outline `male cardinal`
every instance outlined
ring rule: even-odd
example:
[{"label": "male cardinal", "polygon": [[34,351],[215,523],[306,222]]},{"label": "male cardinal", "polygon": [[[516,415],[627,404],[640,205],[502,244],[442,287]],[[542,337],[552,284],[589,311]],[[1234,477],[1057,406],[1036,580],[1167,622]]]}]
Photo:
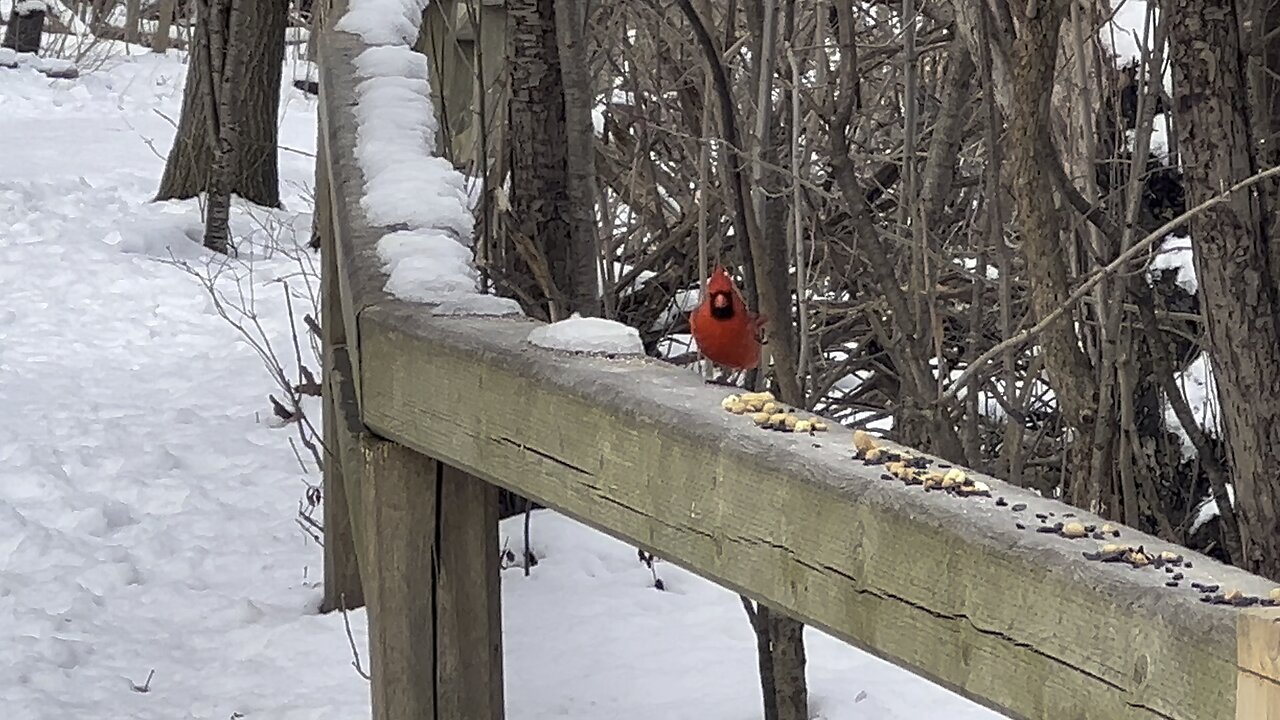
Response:
[{"label": "male cardinal", "polygon": [[714,363],[735,370],[748,370],[757,366],[760,358],[763,318],[749,311],[736,285],[724,267],[716,265],[708,281],[706,294],[689,317],[691,332],[700,352]]}]

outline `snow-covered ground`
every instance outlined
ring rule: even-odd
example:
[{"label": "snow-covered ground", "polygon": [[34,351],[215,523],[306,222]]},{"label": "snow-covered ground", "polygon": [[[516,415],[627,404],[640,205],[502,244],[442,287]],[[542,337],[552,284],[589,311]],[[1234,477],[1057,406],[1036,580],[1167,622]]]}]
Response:
[{"label": "snow-covered ground", "polygon": [[[151,203],[171,140],[185,74],[180,55],[119,57],[73,81],[52,81],[29,69],[0,70],[0,346],[0,713],[10,720],[368,718],[367,682],[356,673],[341,615],[318,615],[322,553],[294,523],[299,501],[316,475],[303,471],[290,444],[295,426],[275,427],[266,396],[277,389],[255,350],[222,318],[199,279],[171,263],[175,257],[215,281],[231,303],[250,291],[265,336],[286,360],[293,354],[279,277],[290,277],[296,317],[309,311],[296,263],[277,251],[308,239],[315,101],[287,86],[281,116],[284,210],[238,209],[234,229],[246,249],[241,261],[218,272],[197,243],[201,225],[196,202]],[[541,561],[527,579],[517,568],[503,574],[508,718],[747,720],[760,715],[753,639],[736,595],[666,564],[657,565],[667,590],[660,593],[632,548],[547,511],[533,519],[533,542]],[[809,674],[816,717],[832,720],[966,720],[1000,716],[811,629]],[[365,615],[357,610],[349,620],[364,658]],[[518,549],[518,524],[507,524],[501,542]]]}]

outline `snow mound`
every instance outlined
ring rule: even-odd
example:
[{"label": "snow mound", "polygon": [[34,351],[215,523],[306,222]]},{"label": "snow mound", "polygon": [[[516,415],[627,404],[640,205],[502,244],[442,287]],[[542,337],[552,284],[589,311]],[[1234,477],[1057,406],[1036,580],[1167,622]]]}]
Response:
[{"label": "snow mound", "polygon": [[347,13],[335,24],[335,29],[359,35],[367,44],[374,45],[411,44],[416,40],[423,12],[428,4],[427,0],[352,0]]},{"label": "snow mound", "polygon": [[531,344],[546,348],[573,352],[598,353],[613,355],[644,355],[643,345],[636,329],[615,321],[600,318],[582,317],[575,313],[571,318],[539,327],[530,332],[528,340]]},{"label": "snow mound", "polygon": [[427,58],[409,46],[417,37],[425,0],[355,0],[337,28],[354,32],[372,45],[354,59],[356,74],[364,79],[356,86],[356,158],[367,183],[360,203],[371,226],[408,228],[385,234],[377,243],[388,277],[383,290],[403,300],[437,305],[434,314],[508,316],[524,314],[515,301],[480,294],[470,248],[474,230],[473,209],[478,198],[475,187],[446,159],[436,156],[436,137],[439,127],[430,98]]}]

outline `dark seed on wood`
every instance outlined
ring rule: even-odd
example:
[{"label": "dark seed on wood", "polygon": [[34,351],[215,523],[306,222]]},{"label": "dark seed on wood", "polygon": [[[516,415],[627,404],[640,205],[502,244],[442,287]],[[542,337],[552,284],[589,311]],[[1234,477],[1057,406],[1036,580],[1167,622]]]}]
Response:
[{"label": "dark seed on wood", "polygon": [[1091,537],[1096,540],[1102,540],[1106,537],[1103,533],[1099,532],[1093,532]]},{"label": "dark seed on wood", "polygon": [[1059,531],[1060,527],[1051,526],[1047,525],[1042,525],[1037,527],[1036,531],[1042,533],[1055,533]]},{"label": "dark seed on wood", "polygon": [[1175,580],[1169,580],[1164,584],[1168,587],[1178,587],[1179,583]]},{"label": "dark seed on wood", "polygon": [[1249,607],[1258,603],[1259,599],[1258,597],[1245,595],[1237,598],[1232,601],[1232,604],[1238,607]]},{"label": "dark seed on wood", "polygon": [[996,502],[997,507],[1003,507],[1009,505],[1003,496],[1001,497],[997,497]]},{"label": "dark seed on wood", "polygon": [[1027,528],[1026,527],[1023,523],[1019,522],[1015,523],[1015,527],[1020,530],[1024,530]]},{"label": "dark seed on wood", "polygon": [[1048,519],[1049,515],[1045,513],[1036,513],[1035,517],[1043,521],[1045,521]]},{"label": "dark seed on wood", "polygon": [[1212,601],[1212,596],[1206,595],[1202,595],[1199,599],[1201,602],[1208,603]]},{"label": "dark seed on wood", "polygon": [[1062,517],[1067,518],[1072,518],[1076,516],[1075,513],[1071,512],[1066,512],[1068,513],[1064,513]]},{"label": "dark seed on wood", "polygon": [[1190,561],[1186,561],[1183,563],[1183,567],[1188,568],[1192,568],[1193,566],[1191,562]]},{"label": "dark seed on wood", "polygon": [[1280,606],[1280,600],[1269,598],[1261,598],[1259,601],[1259,605],[1271,607]]},{"label": "dark seed on wood", "polygon": [[1012,511],[1016,512],[1020,512],[1026,509],[1027,505],[1024,503],[1017,503],[1011,506]]},{"label": "dark seed on wood", "polygon": [[1100,552],[1082,551],[1082,556],[1089,560],[1094,561],[1100,561],[1102,556]]},{"label": "dark seed on wood", "polygon": [[1183,573],[1179,572],[1177,572],[1171,577],[1175,580],[1182,580],[1184,577]]},{"label": "dark seed on wood", "polygon": [[1092,533],[1096,531],[1096,525],[1094,524],[1090,524],[1085,526],[1086,528],[1086,532]]},{"label": "dark seed on wood", "polygon": [[1219,590],[1220,586],[1217,584],[1205,584],[1207,585],[1202,585],[1201,589],[1207,593],[1215,593]]},{"label": "dark seed on wood", "polygon": [[1191,587],[1197,590],[1202,590],[1203,588],[1203,584],[1197,581],[1194,581],[1191,583]]},{"label": "dark seed on wood", "polygon": [[937,467],[941,468],[942,469],[948,469],[952,467],[952,465],[947,463],[938,463]]},{"label": "dark seed on wood", "polygon": [[1166,566],[1163,568],[1165,573],[1173,573],[1174,571],[1173,567],[1169,566]]},{"label": "dark seed on wood", "polygon": [[881,480],[890,481],[897,480],[893,475],[887,473],[883,473],[879,476]]}]

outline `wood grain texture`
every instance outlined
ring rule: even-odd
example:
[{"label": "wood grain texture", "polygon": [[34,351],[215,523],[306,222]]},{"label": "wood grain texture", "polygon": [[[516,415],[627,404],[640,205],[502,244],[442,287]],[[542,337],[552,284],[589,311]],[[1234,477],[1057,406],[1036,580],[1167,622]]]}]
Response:
[{"label": "wood grain texture", "polygon": [[[532,321],[428,317],[417,305],[389,302],[363,312],[362,354],[367,360],[362,418],[375,432],[523,494],[957,690],[1014,717],[1125,718],[1234,719],[1237,681],[1235,608],[1204,604],[1187,585],[1194,579],[1265,596],[1272,583],[1124,527],[1121,541],[1185,555],[1195,562],[1180,588],[1167,588],[1165,572],[1086,561],[1080,554],[1100,544],[1015,529],[1015,514],[987,499],[962,499],[882,481],[879,470],[851,460],[850,435],[842,429],[814,437],[768,433],[718,407],[723,393],[658,362],[567,356],[525,344]],[[1029,505],[1018,517],[1035,525],[1034,512],[1076,513],[1086,523],[1101,520],[993,479],[983,478],[1009,502]]]},{"label": "wood grain texture", "polygon": [[373,720],[436,720],[437,687],[435,654],[436,638],[434,607],[435,570],[433,561],[439,466],[435,461],[398,444],[366,435],[362,440],[361,503],[370,561],[365,576],[365,595],[368,608],[370,672]]},{"label": "wood grain texture", "polygon": [[436,590],[438,717],[462,720],[502,720],[504,713],[500,560],[498,541],[498,487],[451,467],[443,466],[441,474],[436,553],[438,573]]},{"label": "wood grain texture", "polygon": [[317,158],[317,206],[313,215],[321,241],[321,293],[320,324],[324,351],[321,386],[323,413],[323,443],[326,453],[323,457],[324,585],[321,612],[362,607],[364,602],[357,560],[351,515],[347,501],[339,451],[337,406],[334,400],[335,384],[332,377],[332,348],[345,344],[345,333],[342,315],[331,208],[326,169],[328,165],[322,149]]},{"label": "wood grain texture", "polygon": [[1237,693],[1237,720],[1280,720],[1280,610],[1275,609],[1249,610],[1241,614],[1238,623],[1238,659],[1239,667]]},{"label": "wood grain texture", "polygon": [[363,583],[368,583],[369,543],[366,533],[366,521],[362,503],[365,448],[378,439],[371,436],[361,421],[356,400],[349,354],[345,345],[330,346],[326,362],[328,381],[325,386],[331,391],[332,408],[326,407],[326,430],[333,430],[334,442],[329,446],[340,469],[343,485],[344,498],[352,528],[353,547]]}]

